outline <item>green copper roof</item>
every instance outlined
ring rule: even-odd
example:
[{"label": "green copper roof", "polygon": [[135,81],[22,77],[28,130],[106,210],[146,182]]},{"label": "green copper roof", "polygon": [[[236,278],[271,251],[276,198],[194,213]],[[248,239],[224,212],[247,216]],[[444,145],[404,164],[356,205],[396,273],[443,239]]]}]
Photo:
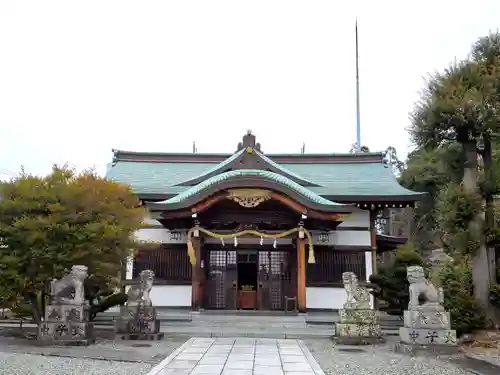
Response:
[{"label": "green copper roof", "polygon": [[[355,163],[299,163],[295,164],[279,163],[281,167],[320,186],[307,187],[310,191],[322,196],[344,197],[347,201],[350,197],[375,197],[379,196],[390,197],[417,197],[422,194],[404,188],[399,184],[389,168],[381,162],[357,162]],[[106,177],[130,185],[137,194],[178,194],[190,188],[185,186],[175,186],[178,184],[205,174],[209,170],[218,166],[220,162],[153,162],[131,161],[119,161],[109,166]]]},{"label": "green copper roof", "polygon": [[[210,168],[206,170],[204,170],[202,174],[176,184],[177,185],[188,185],[195,180],[198,180],[207,177],[215,172],[219,171],[219,174],[228,171],[223,168],[227,166],[229,167],[233,161],[237,160],[243,153],[247,152],[247,148],[243,148],[221,162]],[[312,182],[307,180],[293,172],[285,168],[281,165],[275,162],[256,149],[252,148],[251,152],[256,155],[260,158],[266,163],[273,167],[279,172],[297,180],[299,182],[309,186],[312,185],[316,185]]]},{"label": "green copper roof", "polygon": [[186,200],[211,187],[212,186],[233,178],[242,176],[247,177],[261,177],[273,181],[290,188],[312,202],[323,205],[341,205],[324,198],[295,182],[283,176],[270,171],[250,169],[243,169],[239,170],[233,170],[214,176],[195,186],[189,188],[178,195],[162,202],[157,202],[160,203],[167,204],[178,203]]},{"label": "green copper roof", "polygon": [[[280,171],[293,177],[300,180],[304,180],[304,178],[295,173],[279,164],[275,162],[271,159],[266,156],[258,150],[254,150],[254,152],[258,155],[265,161]],[[311,181],[307,181],[307,179],[304,181],[309,182],[314,185]]]},{"label": "green copper roof", "polygon": [[196,178],[200,178],[206,175],[208,175],[214,172],[223,167],[228,165],[242,155],[245,151],[245,149],[241,149],[241,150],[232,155],[220,163],[215,165],[208,169],[203,171],[204,172],[199,175],[190,177],[190,178],[184,181],[178,183],[175,185],[183,185],[191,180],[195,179]]}]

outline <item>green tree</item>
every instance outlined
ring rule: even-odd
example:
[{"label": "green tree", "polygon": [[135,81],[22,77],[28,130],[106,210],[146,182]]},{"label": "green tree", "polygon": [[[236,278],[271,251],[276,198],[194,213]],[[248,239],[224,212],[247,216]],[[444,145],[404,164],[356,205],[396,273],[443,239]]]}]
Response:
[{"label": "green tree", "polygon": [[418,249],[422,251],[442,247],[440,238],[442,234],[437,219],[437,214],[435,209],[440,190],[451,183],[459,183],[463,175],[463,161],[462,150],[460,146],[456,144],[450,144],[434,149],[419,148],[408,155],[406,167],[401,173],[399,180],[400,183],[407,188],[415,191],[427,193],[413,211],[413,234],[412,238]]},{"label": "green tree", "polygon": [[39,323],[43,304],[43,293],[47,287],[47,282],[55,277],[59,278],[74,264],[88,265],[90,274],[103,278],[111,285],[119,285],[126,258],[135,250],[137,245],[133,233],[141,227],[144,213],[141,203],[128,186],[122,185],[102,178],[91,171],[78,174],[66,167],[61,168],[54,166],[52,173],[45,177],[32,176],[23,172],[20,176],[0,186],[0,236],[2,243],[0,250],[0,303],[14,308],[27,304],[31,307],[31,312],[35,321]]},{"label": "green tree", "polygon": [[[463,199],[467,196],[472,200],[477,196],[487,197],[486,202],[491,199],[497,188],[492,181],[491,157],[492,153],[491,141],[497,137],[499,126],[500,104],[498,97],[500,82],[500,65],[497,59],[487,59],[483,52],[494,44],[481,39],[473,48],[471,57],[464,61],[454,64],[443,72],[437,74],[430,79],[420,101],[412,115],[411,135],[418,148],[425,149],[436,149],[452,144],[458,144],[461,148],[464,162],[462,167],[463,171],[462,181]],[[488,296],[489,286],[493,279],[488,253],[482,233],[483,228],[482,209],[475,213],[474,219],[468,222],[467,230],[473,239],[479,238],[478,243],[474,240],[465,247],[474,254],[472,264],[475,295],[484,307],[488,307]],[[479,189],[481,185],[481,171],[478,162],[480,156],[487,171],[484,175],[488,187],[487,191]],[[498,37],[492,34],[485,39],[489,41]],[[442,198],[453,197],[453,194],[444,194]],[[491,227],[493,223],[488,218],[486,225]],[[448,239],[448,243],[459,243]],[[452,233],[444,233],[449,237]],[[476,248],[471,248],[474,243]]]}]

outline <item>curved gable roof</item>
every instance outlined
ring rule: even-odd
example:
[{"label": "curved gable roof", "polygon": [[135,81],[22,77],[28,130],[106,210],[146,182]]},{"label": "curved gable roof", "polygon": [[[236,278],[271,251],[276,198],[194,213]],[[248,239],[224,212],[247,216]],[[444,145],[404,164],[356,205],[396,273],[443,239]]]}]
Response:
[{"label": "curved gable roof", "polygon": [[258,150],[252,147],[248,147],[240,150],[228,158],[199,175],[195,177],[176,184],[176,186],[192,186],[200,184],[205,180],[229,171],[244,169],[252,169],[272,172],[283,176],[303,186],[319,186],[311,181],[306,179],[275,162]]},{"label": "curved gable roof", "polygon": [[195,186],[191,187],[179,194],[169,199],[160,202],[150,203],[151,208],[155,207],[166,209],[176,209],[190,205],[202,199],[219,191],[231,188],[237,188],[255,187],[266,188],[286,193],[295,193],[298,197],[299,201],[306,202],[308,206],[312,206],[323,211],[341,211],[346,210],[349,206],[334,202],[322,197],[309,189],[282,175],[272,172],[264,170],[246,169],[239,169],[226,172],[211,177]]}]

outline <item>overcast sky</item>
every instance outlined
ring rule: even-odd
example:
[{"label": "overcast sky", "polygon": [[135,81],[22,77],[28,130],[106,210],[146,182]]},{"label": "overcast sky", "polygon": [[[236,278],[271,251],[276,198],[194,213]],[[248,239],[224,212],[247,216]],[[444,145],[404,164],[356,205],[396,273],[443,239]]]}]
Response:
[{"label": "overcast sky", "polygon": [[245,131],[251,128],[265,152],[299,152],[304,141],[308,152],[347,152],[356,138],[354,17],[359,20],[361,95],[361,142],[377,152],[393,144],[403,156],[410,148],[407,132],[408,117],[427,73],[443,68],[455,58],[465,58],[473,41],[500,26],[500,2],[492,0],[460,1],[341,1],[214,0],[192,1],[89,1],[26,1],[0,0],[0,173],[18,172],[22,164],[29,173],[48,173],[52,164],[68,162],[77,168],[96,167],[102,174],[112,157],[111,148],[139,151],[190,152],[194,140],[199,152],[233,152]]}]

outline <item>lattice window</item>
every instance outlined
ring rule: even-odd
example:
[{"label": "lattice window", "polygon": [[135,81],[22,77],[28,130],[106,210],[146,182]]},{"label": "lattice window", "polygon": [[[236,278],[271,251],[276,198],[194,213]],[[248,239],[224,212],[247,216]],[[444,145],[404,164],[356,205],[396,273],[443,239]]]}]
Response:
[{"label": "lattice window", "polygon": [[330,247],[315,247],[315,256],[316,264],[307,264],[307,286],[325,286],[338,284],[342,285],[342,272],[354,272],[362,283],[366,280],[366,265],[365,252],[343,251],[334,250]]},{"label": "lattice window", "polygon": [[162,247],[155,249],[140,250],[134,259],[133,274],[133,279],[137,278],[142,270],[149,269],[154,270],[156,279],[168,282],[191,283],[192,267],[190,263],[186,248],[184,246],[180,247]]}]

